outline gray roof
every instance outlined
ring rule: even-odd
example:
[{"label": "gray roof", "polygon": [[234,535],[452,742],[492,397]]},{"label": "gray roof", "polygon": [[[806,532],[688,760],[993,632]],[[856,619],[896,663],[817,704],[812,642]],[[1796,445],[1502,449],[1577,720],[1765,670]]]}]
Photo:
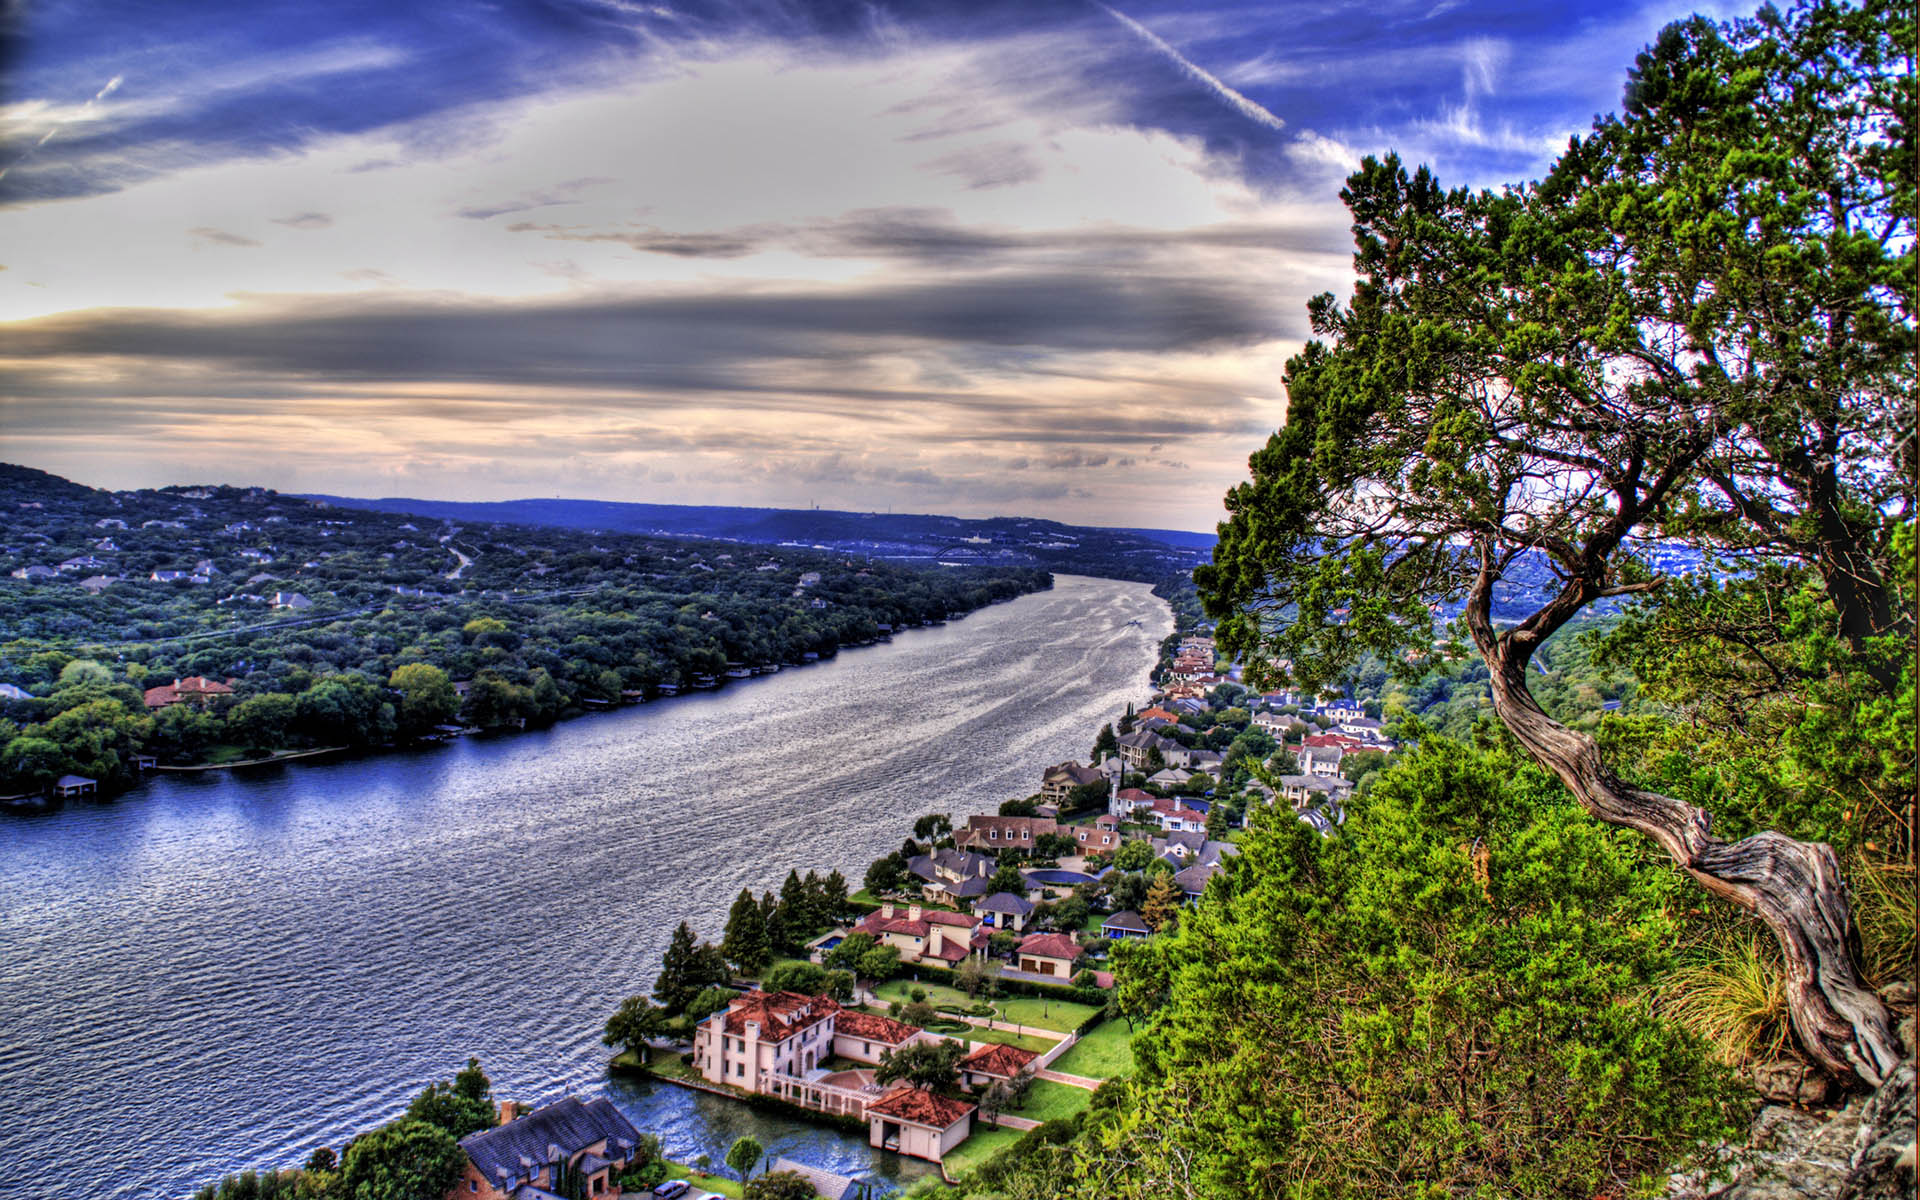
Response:
[{"label": "gray roof", "polygon": [[1217,863],[1195,865],[1176,872],[1173,879],[1188,895],[1197,895],[1204,892],[1207,883],[1220,869]]},{"label": "gray roof", "polygon": [[1133,932],[1148,933],[1153,932],[1136,912],[1126,910],[1102,920],[1102,928],[1118,928]]},{"label": "gray roof", "polygon": [[1023,898],[1006,892],[999,892],[978,901],[973,905],[975,912],[987,911],[1007,913],[1023,916],[1031,914],[1035,905]]},{"label": "gray roof", "polygon": [[770,1171],[775,1172],[788,1171],[799,1175],[812,1185],[816,1193],[827,1200],[847,1200],[859,1191],[860,1181],[782,1157],[776,1159]]},{"label": "gray roof", "polygon": [[986,895],[990,885],[990,880],[980,876],[971,876],[957,883],[941,881],[941,885],[948,894],[958,898],[968,898]]},{"label": "gray roof", "polygon": [[1167,834],[1163,837],[1153,839],[1155,850],[1161,850],[1173,846],[1179,846],[1198,853],[1207,843],[1205,832],[1195,831],[1180,831]]},{"label": "gray roof", "polygon": [[990,875],[996,867],[996,860],[989,856],[948,849],[934,851],[931,857],[933,865],[966,875]]},{"label": "gray roof", "polygon": [[605,1097],[583,1102],[572,1096],[541,1107],[519,1119],[460,1139],[459,1145],[477,1170],[492,1183],[526,1178],[556,1156],[564,1159],[601,1140],[608,1140],[606,1157],[617,1160],[630,1159],[640,1133]]}]

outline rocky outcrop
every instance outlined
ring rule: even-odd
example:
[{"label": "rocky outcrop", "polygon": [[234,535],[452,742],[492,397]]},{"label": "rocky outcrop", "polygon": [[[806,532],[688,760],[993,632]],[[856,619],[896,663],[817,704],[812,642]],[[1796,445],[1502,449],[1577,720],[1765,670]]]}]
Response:
[{"label": "rocky outcrop", "polygon": [[1911,1200],[1915,1195],[1916,1080],[1914,1059],[1910,1054],[1870,1096],[1857,1096],[1835,1112],[1817,1113],[1774,1104],[1764,1108],[1756,1119],[1745,1147],[1721,1147],[1706,1166],[1670,1177],[1666,1200]]}]

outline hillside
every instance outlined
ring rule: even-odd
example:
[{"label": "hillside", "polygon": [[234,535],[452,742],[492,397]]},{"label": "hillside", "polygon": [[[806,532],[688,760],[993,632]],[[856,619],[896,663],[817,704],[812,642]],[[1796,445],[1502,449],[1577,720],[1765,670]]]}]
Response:
[{"label": "hillside", "polygon": [[[110,787],[132,781],[143,756],[164,765],[232,761],[325,746],[379,745],[454,724],[485,727],[546,722],[577,711],[653,697],[806,662],[1050,585],[1050,575],[1030,565],[909,566],[805,548],[746,546],[503,523],[458,523],[336,506],[256,488],[201,486],[130,492],[96,491],[26,467],[0,467],[9,505],[0,561],[0,685],[0,795],[32,794],[63,774],[80,774]],[[210,692],[166,693],[176,679],[209,680]]]}]

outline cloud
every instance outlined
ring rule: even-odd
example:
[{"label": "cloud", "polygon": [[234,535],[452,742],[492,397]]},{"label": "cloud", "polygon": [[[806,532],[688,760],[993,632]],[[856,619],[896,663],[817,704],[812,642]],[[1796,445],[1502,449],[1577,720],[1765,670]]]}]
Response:
[{"label": "cloud", "polygon": [[283,217],[269,218],[273,223],[301,230],[315,230],[330,228],[334,221],[328,214],[308,211]]},{"label": "cloud", "polygon": [[1283,130],[1284,122],[1265,108],[1240,93],[1184,56],[1172,46],[1139,22],[1104,4],[1096,5],[1181,69],[1186,75],[1206,88],[1239,114],[1274,131]]},{"label": "cloud", "polygon": [[257,247],[262,244],[255,239],[220,229],[203,226],[188,231],[195,237],[205,242],[226,246],[243,247]]}]

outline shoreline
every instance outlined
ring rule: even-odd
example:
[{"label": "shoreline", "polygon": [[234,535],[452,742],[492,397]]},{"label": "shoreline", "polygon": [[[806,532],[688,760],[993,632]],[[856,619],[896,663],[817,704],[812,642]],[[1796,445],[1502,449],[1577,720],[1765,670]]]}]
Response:
[{"label": "shoreline", "polygon": [[[149,774],[194,774],[245,767],[265,766],[337,754],[379,755],[475,735],[492,737],[528,732],[530,728],[547,729],[577,719],[723,690],[730,684],[835,661],[844,652],[891,644],[897,636],[957,623],[978,612],[1053,590],[1052,580],[1047,587],[920,625],[889,630],[873,640],[837,646],[833,654],[800,663],[756,665],[747,675],[723,674],[706,683],[682,684],[647,699],[572,705],[547,726],[530,726],[525,724],[467,728],[453,736],[424,736],[406,741],[360,746],[331,746],[226,763],[156,765],[126,785],[82,798],[93,804],[105,804],[140,790]],[[66,807],[67,798],[30,792],[20,797],[0,797],[0,813],[44,815]]]}]

